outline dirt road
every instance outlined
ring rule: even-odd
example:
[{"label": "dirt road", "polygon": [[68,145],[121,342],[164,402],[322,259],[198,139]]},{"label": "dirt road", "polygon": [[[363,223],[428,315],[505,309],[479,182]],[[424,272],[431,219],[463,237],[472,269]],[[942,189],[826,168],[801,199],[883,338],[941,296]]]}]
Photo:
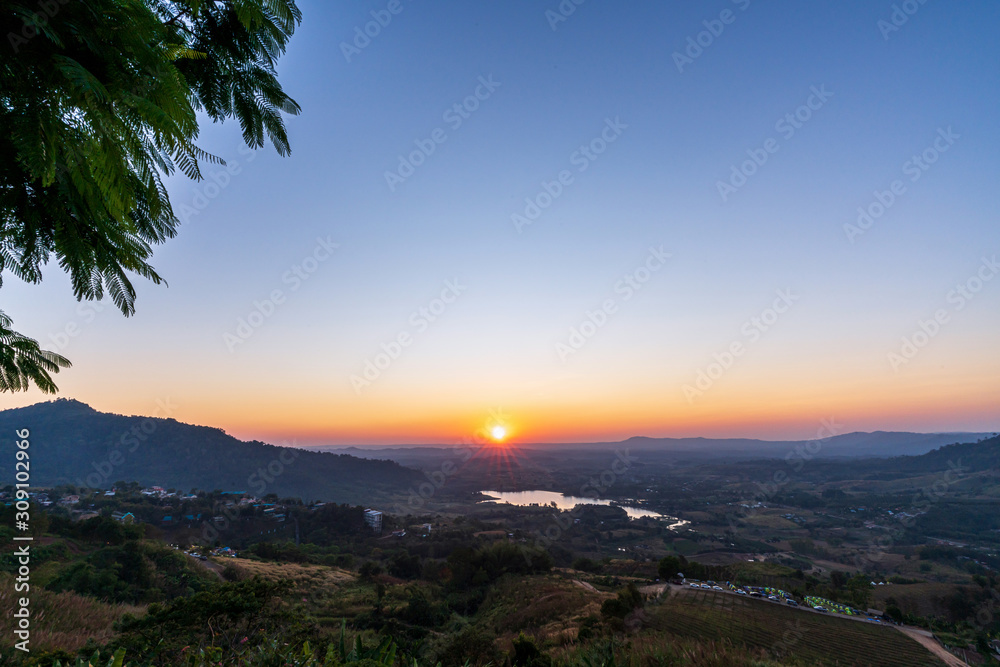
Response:
[{"label": "dirt road", "polygon": [[966,663],[961,660],[949,652],[928,633],[919,629],[901,626],[897,626],[897,629],[917,641],[943,661],[950,667],[966,667]]}]

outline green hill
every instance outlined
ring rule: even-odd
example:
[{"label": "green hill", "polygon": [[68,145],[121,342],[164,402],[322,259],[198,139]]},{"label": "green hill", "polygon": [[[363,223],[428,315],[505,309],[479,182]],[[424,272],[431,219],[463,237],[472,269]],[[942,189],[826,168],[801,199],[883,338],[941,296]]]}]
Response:
[{"label": "green hill", "polygon": [[[78,401],[63,399],[0,412],[0,432],[11,434],[25,428],[30,430],[31,486],[66,484],[108,489],[117,481],[131,481],[187,491],[194,488],[206,490],[243,491],[259,496],[271,493],[284,497],[366,504],[377,498],[400,494],[424,479],[418,472],[389,461],[375,460],[241,441],[216,428],[185,424],[172,419],[124,416],[99,412]],[[0,484],[13,483],[13,464],[0,467]]]},{"label": "green hill", "polygon": [[1000,469],[1000,436],[971,443],[960,443],[943,446],[920,456],[895,458],[886,462],[886,467],[902,472],[912,473],[921,472],[943,472],[960,466],[963,470],[973,472]]}]

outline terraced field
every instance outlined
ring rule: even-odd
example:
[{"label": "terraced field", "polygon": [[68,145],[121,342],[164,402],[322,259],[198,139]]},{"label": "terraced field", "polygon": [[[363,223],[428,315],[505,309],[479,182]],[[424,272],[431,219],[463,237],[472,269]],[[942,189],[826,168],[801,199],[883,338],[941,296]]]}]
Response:
[{"label": "terraced field", "polygon": [[942,662],[914,640],[893,628],[786,607],[776,604],[705,590],[681,589],[660,604],[646,608],[655,614],[653,624],[657,629],[679,636],[701,638],[716,641],[728,639],[734,643],[766,649],[777,656],[817,665],[832,666],[863,665],[877,667],[944,667]]}]

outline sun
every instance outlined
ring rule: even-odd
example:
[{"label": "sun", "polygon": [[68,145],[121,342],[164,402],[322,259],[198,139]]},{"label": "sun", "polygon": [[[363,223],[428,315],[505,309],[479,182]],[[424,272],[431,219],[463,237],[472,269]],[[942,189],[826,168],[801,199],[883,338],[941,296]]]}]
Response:
[{"label": "sun", "polygon": [[492,439],[496,442],[501,442],[505,439],[507,435],[507,431],[505,427],[501,425],[496,425],[491,428],[490,432]]}]

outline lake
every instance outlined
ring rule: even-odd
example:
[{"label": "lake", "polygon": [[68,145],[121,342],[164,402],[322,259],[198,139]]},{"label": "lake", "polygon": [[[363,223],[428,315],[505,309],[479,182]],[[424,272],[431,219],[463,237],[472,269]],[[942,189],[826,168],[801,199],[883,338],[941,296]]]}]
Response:
[{"label": "lake", "polygon": [[[610,500],[582,497],[568,496],[557,492],[537,490],[514,492],[484,491],[480,492],[492,498],[484,502],[495,502],[506,503],[518,506],[529,506],[534,505],[547,506],[554,503],[559,510],[570,510],[579,505],[596,505],[613,506]],[[624,510],[631,519],[635,519],[647,517],[670,522],[669,529],[675,530],[691,522],[637,507],[621,505],[614,505]]]}]

